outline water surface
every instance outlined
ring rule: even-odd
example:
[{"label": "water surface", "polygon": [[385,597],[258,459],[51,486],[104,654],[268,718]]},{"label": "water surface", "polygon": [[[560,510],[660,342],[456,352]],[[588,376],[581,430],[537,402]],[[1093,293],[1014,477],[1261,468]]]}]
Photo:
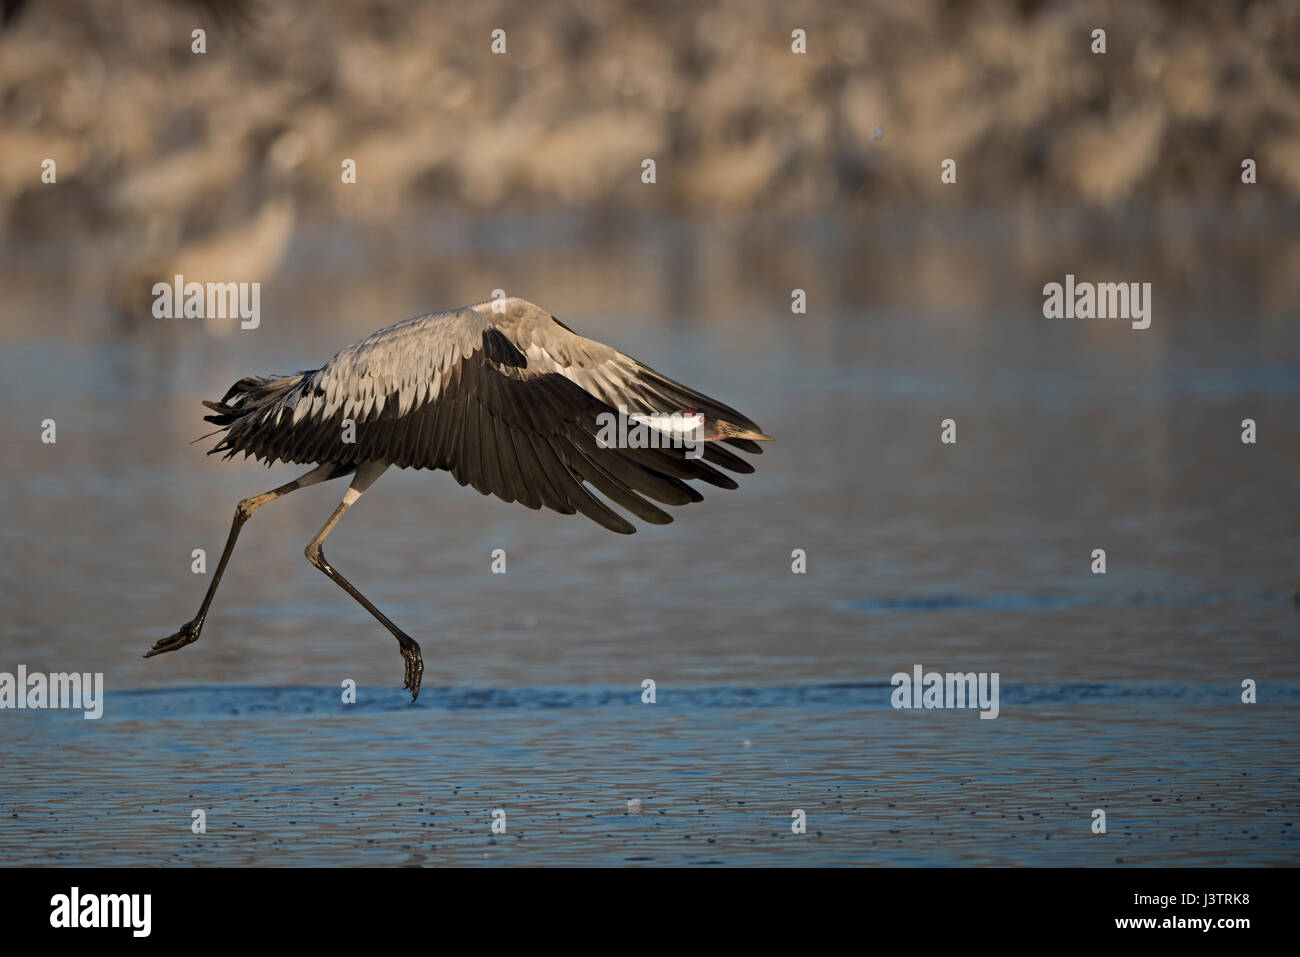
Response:
[{"label": "water surface", "polygon": [[[1295,322],[1198,303],[1159,304],[1152,329],[1042,319],[1035,285],[1009,279],[1010,298],[947,311],[843,308],[794,321],[786,303],[729,311],[716,297],[669,307],[651,296],[564,285],[573,250],[533,250],[536,292],[563,320],[741,408],[776,437],[738,492],[708,490],[671,525],[620,538],[586,522],[484,499],[440,473],[386,474],[328,540],[330,561],[425,647],[425,691],[413,707],[400,690],[401,662],[391,637],[301,556],[345,488],[333,482],[268,505],[246,528],[200,643],[150,661],[139,655],[193,615],[207,580],[191,572],[193,548],[216,562],[236,500],[286,481],[295,471],[205,458],[200,405],[243,375],[309,368],[382,323],[483,296],[380,270],[369,288],[305,261],[265,294],[263,327],[222,337],[178,325],[161,337],[113,330],[92,296],[39,273],[13,277],[0,362],[0,465],[3,469],[0,670],[104,672],[108,693],[102,720],[51,712],[0,712],[0,858],[4,863],[135,864],[1294,864],[1300,689],[1297,622],[1300,341]],[[921,664],[926,670],[999,673],[1001,714],[891,709],[889,676]],[[192,809],[207,809],[207,834],[189,832]],[[38,441],[44,418],[58,421],[57,444]],[[957,445],[938,441],[944,418],[956,419]],[[1108,834],[1090,832],[1093,809],[1107,810]],[[1257,421],[1258,443],[1241,444],[1242,419]],[[490,573],[495,548],[507,550],[507,574]],[[360,686],[355,706],[339,701],[346,679]],[[1244,680],[1258,683],[1258,704],[1240,702]],[[1095,548],[1106,549],[1107,574],[1091,574]],[[791,833],[793,810],[807,813],[807,834]],[[656,681],[657,703],[641,703],[643,680]],[[791,574],[793,550],[804,550],[807,574]],[[489,829],[496,808],[506,811],[506,834]]]}]

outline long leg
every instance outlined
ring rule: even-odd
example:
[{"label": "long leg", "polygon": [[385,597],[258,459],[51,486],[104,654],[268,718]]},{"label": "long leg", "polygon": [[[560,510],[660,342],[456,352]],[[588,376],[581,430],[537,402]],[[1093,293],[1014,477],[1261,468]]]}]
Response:
[{"label": "long leg", "polygon": [[424,666],[419,644],[399,628],[367,599],[343,576],[328,563],[323,552],[323,542],[345,513],[387,468],[384,463],[368,462],[360,466],[347,492],[326,523],[305,548],[306,557],[316,567],[322,571],[376,618],[396,638],[405,663],[405,676],[404,687],[411,691],[413,702],[418,696]]},{"label": "long leg", "polygon": [[158,641],[143,657],[149,657],[178,649],[196,641],[199,636],[210,605],[234,548],[242,526],[257,509],[295,490],[349,474],[354,470],[356,466],[338,465],[326,463],[286,484],[260,495],[240,501],[237,506],[229,535],[222,554],[199,611],[195,618],[181,627],[176,634]]}]

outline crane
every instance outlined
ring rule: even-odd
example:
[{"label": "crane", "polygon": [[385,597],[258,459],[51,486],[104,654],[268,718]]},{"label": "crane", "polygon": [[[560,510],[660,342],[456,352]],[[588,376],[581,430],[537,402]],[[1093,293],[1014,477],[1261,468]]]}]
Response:
[{"label": "crane", "polygon": [[669,524],[673,517],[652,502],[672,507],[702,500],[696,480],[727,490],[739,487],[728,473],[751,474],[754,465],[731,449],[756,455],[770,438],[743,414],[667,377],[609,346],[580,336],[540,307],[512,296],[397,322],[341,350],[320,368],[290,375],[242,377],[217,401],[204,401],[221,438],[209,452],[315,467],[284,485],[238,502],[227,541],[197,615],[174,634],[155,643],[144,658],[173,651],[197,641],[242,527],[257,509],[296,490],[349,475],[353,478],[339,505],[304,549],[307,559],[356,600],[396,638],[405,666],[404,687],[417,699],[424,667],[419,644],[392,622],[325,559],[323,542],[350,507],[389,467],[446,470],[461,484],[529,508],[583,515],[615,533],[631,534],[636,527],[593,492],[648,524]]}]

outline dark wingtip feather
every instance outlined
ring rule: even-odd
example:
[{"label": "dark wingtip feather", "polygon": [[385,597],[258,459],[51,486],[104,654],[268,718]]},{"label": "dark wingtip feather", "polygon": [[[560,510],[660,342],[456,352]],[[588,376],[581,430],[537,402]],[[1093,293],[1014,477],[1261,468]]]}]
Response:
[{"label": "dark wingtip feather", "polygon": [[705,443],[703,452],[704,458],[709,462],[740,474],[753,474],[755,469],[752,464],[724,448],[717,443]]}]

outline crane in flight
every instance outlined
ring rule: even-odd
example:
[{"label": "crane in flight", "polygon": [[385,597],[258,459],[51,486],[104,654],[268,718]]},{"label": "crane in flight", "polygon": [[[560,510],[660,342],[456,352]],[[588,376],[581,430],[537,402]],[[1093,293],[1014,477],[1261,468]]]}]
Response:
[{"label": "crane in flight", "polygon": [[[353,480],[338,506],[304,551],[309,561],[353,597],[396,638],[405,664],[405,687],[417,698],[424,668],[419,644],[394,624],[326,560],[322,544],[344,514],[388,467],[447,470],[460,484],[530,508],[583,515],[616,533],[631,534],[636,528],[592,491],[649,524],[668,524],[673,517],[649,500],[671,506],[703,500],[692,480],[731,490],[738,486],[729,473],[752,474],[754,466],[731,449],[756,455],[769,437],[741,413],[671,379],[611,347],[578,335],[541,308],[519,298],[493,300],[395,323],[341,350],[320,368],[290,375],[240,378],[219,401],[204,401],[222,438],[210,452],[316,466],[298,479],[238,503],[226,544],[197,615],[174,634],[155,643],[145,658],[176,650],[196,641],[241,529],[255,510],[300,488],[351,475]],[[615,419],[620,424],[618,441],[609,441]]]}]

